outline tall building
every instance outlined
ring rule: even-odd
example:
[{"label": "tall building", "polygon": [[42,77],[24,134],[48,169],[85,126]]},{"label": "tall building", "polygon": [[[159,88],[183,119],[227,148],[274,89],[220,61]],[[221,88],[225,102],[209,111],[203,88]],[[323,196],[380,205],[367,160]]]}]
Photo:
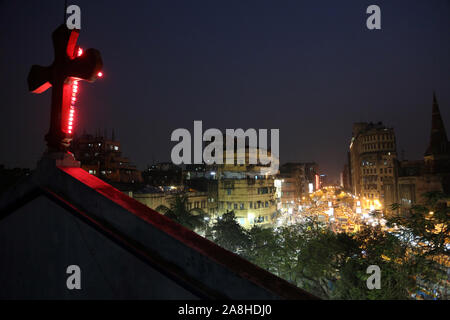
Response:
[{"label": "tall building", "polygon": [[79,137],[74,137],[71,146],[71,150],[74,154],[76,159],[81,162],[81,168],[87,171],[91,174],[111,183],[133,184],[142,182],[142,178],[141,174],[128,158],[122,156],[121,147],[120,142],[115,139],[114,130],[110,139],[104,135],[95,134],[97,135],[84,134]]},{"label": "tall building", "polygon": [[217,165],[195,164],[188,165],[183,165],[183,177],[184,185],[190,188],[203,192],[207,193],[207,208],[205,211],[209,216],[213,217],[217,217],[220,215],[218,209],[218,192],[217,169]]},{"label": "tall building", "polygon": [[450,147],[444,124],[442,119],[437,100],[435,93],[433,93],[432,118],[431,124],[430,141],[427,149],[424,155],[424,159],[428,172],[432,173],[447,172],[449,168],[450,152]]},{"label": "tall building", "polygon": [[282,212],[287,212],[291,213],[296,212],[301,201],[301,198],[314,191],[315,191],[315,177],[318,172],[318,165],[312,161],[308,163],[286,163],[280,167],[280,173],[277,178],[280,182],[280,208]]},{"label": "tall building", "polygon": [[[249,164],[249,148],[245,146],[245,149],[235,149],[235,160],[243,153],[246,159],[245,164],[236,164],[238,163],[217,165],[217,203],[219,215],[229,211],[234,211],[237,221],[244,227],[248,228],[254,225],[268,226],[273,223],[277,213],[276,190],[274,182],[276,176],[269,174],[267,166],[256,164]],[[226,151],[223,156],[226,157]]]},{"label": "tall building", "polygon": [[350,176],[350,172],[349,165],[347,164],[345,164],[343,170],[340,175],[340,186],[346,191],[351,191]]},{"label": "tall building", "polygon": [[376,123],[354,123],[352,137],[350,145],[350,175],[352,191],[356,196],[360,197],[363,209],[378,210],[384,209],[389,211],[390,205],[396,202],[396,182],[396,161],[397,157],[395,136],[393,128],[389,128],[385,126],[380,122]]},{"label": "tall building", "polygon": [[424,204],[425,201],[424,194],[428,192],[437,191],[450,195],[450,148],[448,139],[435,94],[433,94],[433,99],[431,121],[430,139],[422,160],[408,161],[403,161],[399,162],[399,171],[398,186],[399,202],[406,211],[415,204]]}]

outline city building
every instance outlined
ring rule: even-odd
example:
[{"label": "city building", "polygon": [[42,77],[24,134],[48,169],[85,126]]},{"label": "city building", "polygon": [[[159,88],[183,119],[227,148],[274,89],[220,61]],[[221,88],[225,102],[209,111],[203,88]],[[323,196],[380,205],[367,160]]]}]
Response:
[{"label": "city building", "polygon": [[[218,207],[218,216],[229,211],[234,211],[237,221],[244,227],[249,228],[254,225],[268,226],[274,222],[277,214],[276,189],[274,183],[275,175],[269,174],[268,166],[256,164],[249,164],[249,146],[242,149],[235,149],[235,163],[217,165],[217,196],[216,200]],[[237,164],[236,160],[240,155],[245,157],[245,164]],[[223,157],[226,158],[226,150]]]},{"label": "city building", "polygon": [[[325,174],[320,174],[319,177],[319,188],[323,188],[324,187],[329,186],[330,182],[328,180],[328,176]],[[332,186],[332,183],[331,184]]]},{"label": "city building", "polygon": [[[129,196],[151,208],[160,213],[164,213],[165,209],[170,209],[173,201],[177,195],[181,191],[174,187],[174,189],[165,191],[161,191],[161,189],[157,188],[146,187],[138,191],[129,193]],[[185,195],[187,199],[187,210],[200,209],[205,213],[207,213],[207,208],[208,194],[205,192],[200,192],[192,189],[188,189],[183,191],[183,195]]]},{"label": "city building", "polygon": [[219,215],[217,197],[218,199],[217,165],[195,164],[188,165],[182,165],[183,173],[183,182],[185,186],[199,191],[207,193],[207,210],[205,211],[209,216],[214,217],[218,217]]},{"label": "city building", "polygon": [[286,163],[280,167],[280,173],[277,177],[280,187],[279,201],[280,203],[279,209],[283,212],[293,213],[296,212],[300,203],[302,198],[317,190],[315,183],[316,177],[318,170],[318,164],[311,162],[309,163]]},{"label": "city building", "polygon": [[354,123],[352,137],[350,145],[350,183],[352,188],[352,192],[361,199],[363,209],[370,210],[383,210],[390,213],[391,204],[396,203],[397,195],[397,175],[396,168],[397,158],[395,134],[393,128],[387,127],[380,122],[375,123]]},{"label": "city building", "polygon": [[343,170],[340,175],[340,186],[346,191],[351,191],[350,176],[350,172],[349,165],[347,164],[345,164]]},{"label": "city building", "polygon": [[182,169],[170,162],[160,162],[148,166],[142,173],[143,182],[147,185],[156,187],[175,186],[182,187],[183,183]]},{"label": "city building", "polygon": [[442,119],[436,96],[433,94],[432,114],[430,136],[430,140],[422,160],[408,161],[399,161],[398,186],[399,201],[403,209],[408,209],[415,204],[424,204],[425,199],[424,194],[428,192],[436,191],[450,194],[450,147],[446,132],[444,123]]},{"label": "city building", "polygon": [[[233,211],[238,222],[245,228],[249,228],[255,225],[267,226],[273,223],[278,212],[275,181],[276,175],[270,174],[269,165],[249,164],[249,146],[239,149],[235,146],[234,153],[234,163],[230,164],[226,163],[227,150],[224,148],[223,153],[223,164],[209,164],[183,165],[184,186],[206,193],[206,213],[213,219],[217,219],[226,212]],[[245,164],[238,164],[237,159],[242,156],[245,160]],[[269,157],[271,151],[267,151]]]},{"label": "city building", "polygon": [[91,174],[111,183],[122,184],[133,184],[143,182],[141,172],[132,164],[128,158],[122,156],[121,147],[120,142],[116,140],[113,130],[111,139],[108,138],[106,134],[102,135],[97,133],[96,135],[84,134],[79,137],[74,137],[71,146],[71,150],[77,160],[81,162],[81,168],[87,171]]}]

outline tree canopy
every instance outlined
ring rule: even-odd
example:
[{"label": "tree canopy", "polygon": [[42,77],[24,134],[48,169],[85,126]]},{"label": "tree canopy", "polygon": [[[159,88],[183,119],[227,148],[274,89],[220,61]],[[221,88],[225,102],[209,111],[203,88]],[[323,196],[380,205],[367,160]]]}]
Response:
[{"label": "tree canopy", "polygon": [[188,199],[186,195],[181,193],[176,195],[171,201],[170,208],[160,207],[160,211],[166,216],[176,222],[194,231],[201,231],[205,229],[207,224],[205,219],[206,215],[200,208],[196,208],[189,210],[188,207]]}]

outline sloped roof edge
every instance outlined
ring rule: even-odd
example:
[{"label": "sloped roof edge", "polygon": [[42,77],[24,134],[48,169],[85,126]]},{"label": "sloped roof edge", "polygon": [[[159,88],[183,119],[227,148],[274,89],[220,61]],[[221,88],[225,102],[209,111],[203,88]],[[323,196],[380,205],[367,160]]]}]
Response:
[{"label": "sloped roof edge", "polygon": [[[31,196],[40,188],[80,210],[89,218],[99,221],[107,222],[111,227],[109,231],[113,230],[117,233],[125,234],[135,242],[154,252],[150,246],[154,246],[164,253],[171,237],[204,257],[200,259],[209,259],[241,278],[246,279],[267,292],[267,297],[286,299],[317,299],[317,298],[282,279],[262,269],[229,251],[222,248],[122,193],[108,184],[83,170],[79,168],[67,167],[54,167],[50,173],[47,165],[45,170],[39,170],[26,181],[0,198],[0,210],[3,216],[5,209],[12,208],[13,204],[28,202]],[[157,244],[153,243],[149,233],[143,234],[142,221],[156,229],[160,236],[163,235],[168,240]],[[111,206],[111,201],[120,211],[124,210],[132,214],[136,219],[132,219],[129,215],[113,212],[104,206]],[[178,264],[178,271],[186,269],[186,275],[197,266],[186,266]],[[96,215],[96,209],[106,209],[97,211],[108,212],[108,215]],[[206,285],[212,292],[216,291],[212,285]],[[225,293],[224,297],[237,298]],[[183,257],[176,257],[179,261],[183,261]],[[171,256],[161,258],[167,260]],[[201,291],[208,292],[204,287]],[[191,273],[191,279],[196,278]],[[174,260],[168,262],[174,264]],[[217,298],[217,294],[211,294]],[[95,196],[96,193],[102,197]]]}]

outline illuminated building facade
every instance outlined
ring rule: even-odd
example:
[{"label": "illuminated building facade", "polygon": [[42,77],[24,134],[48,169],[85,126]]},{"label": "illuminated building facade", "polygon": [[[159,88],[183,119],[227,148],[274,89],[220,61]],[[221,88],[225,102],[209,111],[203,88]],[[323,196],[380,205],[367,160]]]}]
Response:
[{"label": "illuminated building facade", "polygon": [[302,198],[315,191],[318,190],[316,183],[316,178],[318,170],[318,165],[312,161],[308,163],[286,163],[280,167],[280,173],[277,178],[280,182],[281,189],[280,190],[280,208],[282,212],[292,213],[296,212],[300,203]]},{"label": "illuminated building facade", "polygon": [[[217,214],[220,215],[229,211],[234,211],[237,221],[244,227],[249,228],[254,225],[267,226],[273,223],[277,213],[276,188],[274,183],[275,179],[275,175],[268,174],[268,166],[260,165],[253,165],[249,164],[249,153],[248,148],[235,150],[235,164],[227,164],[217,165],[216,182],[217,180],[217,196],[214,200],[217,204]],[[245,153],[245,164],[237,164],[236,160],[241,153]],[[226,150],[223,157],[226,158]]]},{"label": "illuminated building facade", "polygon": [[[161,213],[165,212],[161,209],[170,209],[172,203],[174,199],[177,194],[176,190],[173,192],[169,191],[163,192],[155,188],[149,189],[143,189],[137,192],[133,192],[128,194],[136,200],[155,210]],[[207,214],[207,201],[208,197],[206,192],[201,192],[193,190],[188,190],[182,194],[187,197],[187,210],[200,209]]]},{"label": "illuminated building facade", "polygon": [[353,127],[353,133],[350,145],[350,176],[353,193],[360,198],[364,209],[390,211],[390,205],[396,202],[397,196],[397,165],[396,141],[393,128],[389,128],[380,123],[355,123]]}]

